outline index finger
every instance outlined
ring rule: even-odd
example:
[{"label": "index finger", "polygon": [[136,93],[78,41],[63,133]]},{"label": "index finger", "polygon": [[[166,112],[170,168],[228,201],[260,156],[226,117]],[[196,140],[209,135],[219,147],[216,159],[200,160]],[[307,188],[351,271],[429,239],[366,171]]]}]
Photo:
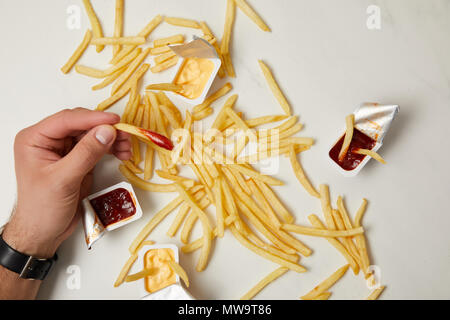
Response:
[{"label": "index finger", "polygon": [[62,139],[80,131],[87,131],[97,126],[105,124],[113,125],[120,122],[120,118],[117,114],[90,110],[82,108],[77,108],[73,109],[66,109],[46,118],[35,125],[34,128],[40,134],[52,139]]}]

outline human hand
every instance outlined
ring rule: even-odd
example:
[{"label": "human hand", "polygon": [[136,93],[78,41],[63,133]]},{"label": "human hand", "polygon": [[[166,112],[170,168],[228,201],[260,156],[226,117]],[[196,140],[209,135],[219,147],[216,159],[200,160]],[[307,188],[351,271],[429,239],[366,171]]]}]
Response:
[{"label": "human hand", "polygon": [[10,221],[5,228],[3,235],[4,240],[11,246],[21,252],[41,258],[47,258],[52,257],[59,246],[74,230],[80,217],[80,200],[88,195],[92,182],[92,171],[98,161],[108,152],[113,153],[119,160],[126,160],[131,157],[129,135],[121,131],[117,133],[112,125],[120,121],[119,115],[114,114],[78,108],[71,110],[63,110],[20,132],[16,136],[14,148],[18,198],[16,208]]}]

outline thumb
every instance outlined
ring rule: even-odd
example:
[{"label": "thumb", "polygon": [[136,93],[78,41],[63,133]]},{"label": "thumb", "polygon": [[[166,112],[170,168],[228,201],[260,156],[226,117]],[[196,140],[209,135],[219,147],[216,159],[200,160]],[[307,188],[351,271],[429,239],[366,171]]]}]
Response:
[{"label": "thumb", "polygon": [[116,130],[111,125],[101,125],[89,131],[75,146],[70,153],[61,160],[61,165],[65,173],[69,175],[70,178],[81,179],[91,171],[100,160],[110,149],[116,138]]}]

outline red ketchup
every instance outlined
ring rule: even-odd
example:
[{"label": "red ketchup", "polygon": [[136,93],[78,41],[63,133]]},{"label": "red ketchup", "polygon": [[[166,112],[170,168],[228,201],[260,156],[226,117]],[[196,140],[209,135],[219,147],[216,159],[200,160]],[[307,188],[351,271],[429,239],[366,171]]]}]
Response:
[{"label": "red ketchup", "polygon": [[172,141],[170,140],[166,137],[155,132],[148,130],[140,128],[139,129],[142,134],[143,134],[154,143],[159,146],[170,151],[174,148]]},{"label": "red ketchup", "polygon": [[136,207],[131,194],[130,195],[129,191],[123,188],[119,188],[105,194],[91,200],[90,201],[91,204],[98,217],[101,221],[104,227],[106,227],[110,225],[130,217],[136,213]]},{"label": "red ketchup", "polygon": [[348,150],[343,160],[339,161],[338,157],[345,138],[345,135],[336,143],[334,147],[330,150],[329,155],[340,167],[347,171],[350,171],[356,168],[364,159],[367,155],[358,154],[351,151],[358,149],[366,149],[370,150],[376,145],[376,141],[355,128],[354,129],[353,136]]}]

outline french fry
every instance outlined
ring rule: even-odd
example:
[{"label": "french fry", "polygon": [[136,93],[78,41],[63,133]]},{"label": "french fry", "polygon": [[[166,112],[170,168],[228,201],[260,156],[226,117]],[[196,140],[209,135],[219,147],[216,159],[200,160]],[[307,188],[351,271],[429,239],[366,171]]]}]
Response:
[{"label": "french fry", "polygon": [[262,19],[248,4],[245,0],[234,0],[234,1],[241,11],[249,17],[260,29],[264,31],[268,32],[272,31],[270,29]]},{"label": "french fry", "polygon": [[125,66],[115,72],[109,76],[104,79],[103,81],[92,87],[92,90],[99,90],[104,88],[115,81],[127,68],[127,65],[125,65]]},{"label": "french fry", "polygon": [[92,34],[91,30],[88,29],[86,32],[82,41],[75,51],[66,63],[61,69],[61,71],[65,74],[67,74],[73,67],[81,57],[85,51],[89,44],[92,38]]},{"label": "french fry", "polygon": [[278,101],[280,105],[286,114],[290,116],[291,114],[291,108],[287,100],[281,90],[268,66],[261,60],[258,61],[258,62],[266,80],[272,92]]},{"label": "french fry", "polygon": [[244,295],[239,299],[242,300],[249,300],[253,298],[255,296],[263,289],[272,282],[274,281],[287,272],[289,269],[285,267],[279,267],[261,280],[251,289]]},{"label": "french fry", "polygon": [[329,277],[322,282],[312,290],[301,298],[304,300],[310,300],[315,298],[321,294],[325,292],[330,288],[345,274],[349,267],[348,263],[347,265],[344,266],[340,268]]},{"label": "french fry", "polygon": [[174,52],[170,50],[170,51],[157,56],[157,57],[154,58],[154,62],[157,64],[160,64],[169,59],[177,55]]},{"label": "french fry", "polygon": [[229,53],[229,49],[232,31],[233,26],[235,18],[236,6],[236,4],[234,0],[227,0],[227,4],[224,29],[221,44],[221,53],[225,55]]},{"label": "french fry", "polygon": [[229,76],[233,78],[237,77],[236,76],[234,67],[232,62],[230,53],[226,53],[222,55],[224,64],[224,68]]},{"label": "french fry", "polygon": [[114,95],[100,103],[97,107],[97,110],[102,111],[106,110],[119,100],[125,96],[130,90],[132,85],[134,85],[147,71],[149,67],[149,65],[147,64],[143,64],[136,72]]},{"label": "french fry", "polygon": [[153,42],[154,48],[169,45],[183,43],[184,41],[184,37],[182,34],[179,34],[168,37],[154,40]]},{"label": "french fry", "polygon": [[177,207],[181,204],[183,200],[182,197],[179,196],[173,200],[161,210],[152,217],[152,218],[140,232],[137,236],[133,241],[129,248],[129,253],[133,254],[139,246],[148,236],[159,223],[170,213]]},{"label": "french fry", "polygon": [[125,282],[133,282],[144,278],[150,276],[154,274],[156,272],[152,269],[145,269],[137,273],[130,275],[129,275],[125,278]]},{"label": "french fry", "polygon": [[136,260],[138,256],[136,253],[133,253],[126,262],[122,269],[121,270],[114,284],[114,287],[117,287],[121,285],[125,280],[129,271]]},{"label": "french fry", "polygon": [[[139,32],[137,36],[147,38],[150,34],[163,20],[162,16],[160,15],[156,15],[144,28],[144,29]],[[132,45],[130,46],[124,46],[116,55],[110,62],[110,63],[114,65],[124,57],[134,50],[138,46]]]},{"label": "french fry", "polygon": [[[333,238],[326,238],[327,241],[332,245],[342,254],[354,271],[358,269],[358,267],[357,263],[344,246],[337,240]],[[308,219],[312,225],[316,228],[321,229],[325,229],[325,228],[321,221],[314,215],[309,215]]]},{"label": "french fry", "polygon": [[144,44],[146,40],[145,39],[144,37],[102,37],[100,38],[94,38],[91,40],[91,44],[94,45],[104,45],[102,46],[109,45],[139,45]]},{"label": "french fry", "polygon": [[192,210],[198,215],[198,217],[202,223],[203,229],[203,238],[204,238],[201,255],[198,263],[196,269],[199,273],[204,270],[208,261],[208,259],[211,247],[212,235],[212,229],[209,221],[207,216],[199,206],[195,202],[192,198],[182,187],[182,186],[177,184],[176,186],[177,190],[182,198],[190,205]]},{"label": "french fry", "polygon": [[138,177],[130,170],[125,166],[121,165],[119,167],[120,172],[124,175],[125,179],[126,178],[134,185],[139,188],[143,190],[154,192],[172,192],[176,191],[175,185],[173,183],[171,184],[157,184],[146,181]]},{"label": "french fry", "polygon": [[250,250],[264,258],[269,260],[279,265],[287,268],[293,271],[300,273],[306,272],[306,269],[302,266],[296,263],[284,259],[266,251],[258,247],[252,243],[238,232],[236,228],[232,225],[230,225],[230,229],[233,234],[238,241],[244,246]]},{"label": "french fry", "polygon": [[177,119],[177,122],[182,123],[182,116],[180,111],[179,110],[166,95],[163,91],[160,91],[156,93],[156,95],[161,106],[162,105],[163,105],[171,110],[171,113],[174,114]]},{"label": "french fry", "polygon": [[142,174],[143,172],[143,170],[136,165],[131,161],[130,160],[126,160],[122,162],[129,170],[135,174]]},{"label": "french fry", "polygon": [[164,20],[166,22],[169,24],[177,26],[189,28],[200,29],[200,26],[197,21],[189,19],[172,17],[165,17]]},{"label": "french fry", "polygon": [[314,298],[313,300],[328,300],[331,295],[331,292],[324,292]]},{"label": "french fry", "polygon": [[[149,53],[149,48],[145,49],[143,52],[136,57],[134,61],[130,64],[125,72],[117,79],[112,88],[112,94],[115,94],[133,74],[137,68],[138,68],[148,55]],[[144,64],[142,65],[147,65],[148,67],[148,64]]]},{"label": "french fry", "polygon": [[189,215],[187,217],[182,229],[180,236],[180,240],[183,244],[187,244],[189,242],[189,238],[192,230],[195,224],[198,220],[198,215],[194,212],[191,211]]},{"label": "french fry", "polygon": [[188,286],[189,288],[189,280],[186,272],[181,266],[181,265],[174,261],[170,260],[168,260],[167,263],[174,272],[179,275],[179,276],[184,282],[187,288]]},{"label": "french fry", "polygon": [[145,90],[156,90],[171,91],[175,92],[179,91],[183,89],[182,85],[180,85],[172,83],[161,83],[157,84],[153,84],[146,86]]},{"label": "french fry", "polygon": [[357,226],[361,226],[361,221],[364,214],[366,210],[367,206],[367,199],[363,198],[362,201],[360,208],[358,210],[354,220],[354,225]]},{"label": "french fry", "polygon": [[266,183],[270,185],[283,185],[284,183],[277,179],[267,175],[264,175],[256,171],[243,166],[238,164],[230,164],[230,166],[243,174],[248,176],[259,181]]},{"label": "french fry", "polygon": [[[123,28],[124,20],[123,22],[124,14],[124,0],[116,0],[115,7],[115,18],[114,33],[114,37],[121,37],[123,32]],[[114,56],[120,51],[121,47],[120,45],[117,45],[113,47],[113,56]]]},{"label": "french fry", "polygon": [[76,65],[75,67],[75,71],[80,74],[88,76],[94,78],[102,79],[102,78],[106,77],[106,73],[102,70],[99,70],[94,68],[88,67],[81,65]]},{"label": "french fry", "polygon": [[217,236],[221,238],[224,236],[224,230],[225,226],[224,217],[223,197],[222,184],[222,180],[217,178],[214,188],[213,188],[215,200],[216,213],[217,225]]},{"label": "french fry", "polygon": [[354,114],[351,114],[346,117],[346,131],[344,140],[338,157],[339,161],[342,161],[347,153],[351,142],[353,137],[354,125],[354,118],[355,120]]},{"label": "french fry", "polygon": [[322,184],[319,187],[320,198],[322,209],[328,229],[335,230],[336,228],[332,215],[332,209],[330,204],[330,200],[329,189],[328,185]]},{"label": "french fry", "polygon": [[377,300],[378,298],[384,290],[385,288],[385,286],[382,286],[376,289],[368,296],[366,300]]},{"label": "french fry", "polygon": [[157,64],[152,67],[151,68],[152,73],[158,73],[170,68],[176,65],[179,59],[178,55],[173,57],[159,64]]},{"label": "french fry", "polygon": [[231,83],[226,83],[226,84],[215,92],[208,96],[203,103],[198,105],[193,108],[194,113],[200,112],[208,107],[214,102],[225,95],[230,91],[231,91],[232,87]]},{"label": "french fry", "polygon": [[159,55],[167,53],[173,52],[170,48],[170,47],[166,45],[159,47],[151,48],[150,53],[150,55]]},{"label": "french fry", "polygon": [[256,183],[275,211],[275,212],[283,221],[287,223],[291,223],[294,221],[294,217],[292,215],[285,207],[271,189],[271,188],[264,183],[263,182],[255,181],[255,183]]},{"label": "french fry", "polygon": [[[101,25],[95,12],[90,1],[91,0],[83,0],[83,3],[87,14],[90,21],[93,32],[93,35],[97,38],[103,37],[103,33]],[[98,45],[96,49],[98,53],[102,51],[105,47],[101,45]]]},{"label": "french fry", "polygon": [[364,229],[361,227],[354,228],[341,231],[322,229],[304,227],[296,225],[289,224],[285,224],[280,227],[284,230],[304,235],[319,237],[348,237],[364,233]]},{"label": "french fry", "polygon": [[319,194],[314,188],[306,177],[302,168],[302,167],[298,161],[297,158],[294,147],[292,144],[290,147],[290,159],[291,165],[297,178],[299,181],[310,195],[317,198],[321,198]]},{"label": "french fry", "polygon": [[370,156],[372,158],[383,164],[386,164],[386,162],[379,154],[372,150],[358,148],[351,151],[354,153]]}]

